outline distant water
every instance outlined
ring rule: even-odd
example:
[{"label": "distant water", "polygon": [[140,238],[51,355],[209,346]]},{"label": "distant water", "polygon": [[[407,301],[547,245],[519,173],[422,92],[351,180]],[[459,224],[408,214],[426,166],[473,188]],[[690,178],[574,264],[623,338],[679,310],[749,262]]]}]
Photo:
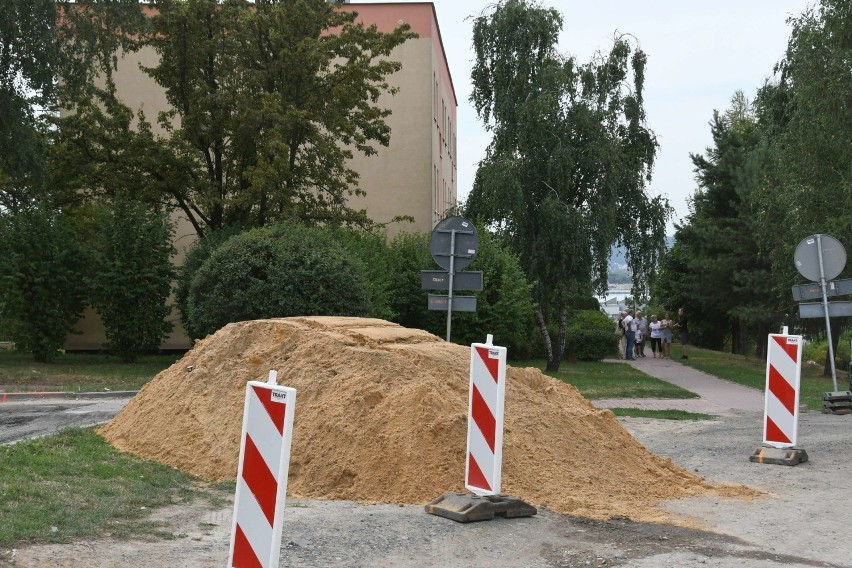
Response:
[{"label": "distant water", "polygon": [[607,290],[605,295],[598,297],[603,309],[607,315],[614,319],[618,317],[621,307],[625,305],[625,299],[631,295],[631,287],[627,285],[623,287],[612,287]]},{"label": "distant water", "polygon": [[598,296],[598,300],[602,303],[616,300],[622,303],[627,297],[631,296],[631,289],[630,285],[626,285],[623,287],[610,287],[603,296]]}]

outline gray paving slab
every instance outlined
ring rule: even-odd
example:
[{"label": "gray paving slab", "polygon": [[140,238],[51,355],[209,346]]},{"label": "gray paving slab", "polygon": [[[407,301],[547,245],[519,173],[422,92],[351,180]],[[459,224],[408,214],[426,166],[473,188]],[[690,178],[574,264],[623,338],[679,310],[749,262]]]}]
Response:
[{"label": "gray paving slab", "polygon": [[593,401],[598,408],[637,408],[659,410],[673,409],[712,414],[723,414],[733,411],[751,411],[762,413],[764,409],[764,392],[722,379],[687,366],[676,360],[647,357],[630,361],[622,360],[611,360],[612,364],[629,364],[634,368],[651,376],[683,388],[699,395],[699,399],[601,399]]}]

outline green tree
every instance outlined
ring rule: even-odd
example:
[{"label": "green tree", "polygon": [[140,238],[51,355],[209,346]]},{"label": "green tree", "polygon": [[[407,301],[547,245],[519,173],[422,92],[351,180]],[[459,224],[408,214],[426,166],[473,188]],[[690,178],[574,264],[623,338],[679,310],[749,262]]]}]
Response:
[{"label": "green tree", "polygon": [[129,0],[93,1],[81,4],[63,0],[5,0],[0,11],[0,206],[12,210],[30,205],[34,199],[42,199],[45,186],[48,121],[51,115],[60,106],[62,93],[80,93],[96,74],[108,74],[111,68],[112,52],[122,45],[121,34],[111,33],[115,30],[129,32],[138,27],[140,11],[138,2]]},{"label": "green tree", "polygon": [[[474,20],[473,41],[476,59],[472,73],[473,91],[471,98],[481,119],[493,136],[485,158],[480,163],[465,214],[491,225],[518,255],[528,279],[535,283],[536,316],[550,371],[558,370],[564,350],[569,308],[573,299],[587,297],[606,288],[609,253],[614,242],[625,246],[636,290],[647,290],[647,281],[664,246],[665,222],[671,211],[665,199],[648,197],[647,190],[657,146],[655,136],[646,125],[643,98],[646,57],[626,35],[616,37],[610,53],[600,53],[586,65],[557,53],[557,41],[563,18],[555,9],[547,9],[523,0],[504,0]],[[550,336],[550,322],[556,322],[556,341]]]},{"label": "green tree", "polygon": [[[760,356],[765,348],[765,335],[784,323],[812,333],[822,328],[815,320],[798,321],[789,288],[803,281],[792,262],[795,248],[804,237],[816,233],[832,234],[846,244],[852,222],[852,150],[848,142],[852,126],[852,68],[849,64],[852,46],[852,6],[844,0],[823,0],[790,20],[792,31],[784,57],[776,67],[776,77],[760,89],[752,106],[738,93],[729,110],[711,122],[714,143],[705,156],[693,156],[699,183],[688,222],[678,230],[676,247],[663,259],[659,289],[661,299],[675,298],[701,319],[693,319],[696,340],[716,348],[729,341],[733,351],[743,351],[752,343]],[[836,343],[845,321],[832,321],[832,340]]]},{"label": "green tree", "polygon": [[96,215],[96,230],[92,272],[89,286],[92,305],[99,314],[104,325],[107,341],[106,348],[126,362],[133,362],[140,354],[157,349],[174,326],[166,319],[172,309],[167,304],[175,274],[171,259],[175,251],[171,243],[173,231],[167,215],[129,196],[124,192],[119,192],[112,203],[99,209]]},{"label": "green tree", "polygon": [[73,208],[60,206],[61,187],[55,184],[51,156],[56,147],[50,143],[52,119],[73,93],[76,98],[85,98],[96,76],[108,78],[113,67],[113,55],[141,23],[141,10],[137,0],[94,0],[82,4],[65,0],[7,0],[0,10],[0,223],[4,227],[1,248],[7,249],[0,262],[3,266],[2,304],[6,325],[19,348],[32,353],[37,360],[49,360],[62,345],[85,304],[84,277],[87,267]]},{"label": "green tree", "polygon": [[788,120],[776,143],[787,192],[794,193],[797,206],[791,214],[803,237],[812,232],[846,235],[852,222],[852,146],[848,143],[852,132],[852,28],[852,5],[846,0],[822,0],[798,17],[791,19],[792,29],[785,57],[779,65],[780,79],[788,95]]},{"label": "green tree", "polygon": [[[756,104],[761,122],[769,140],[767,152],[772,160],[772,167],[756,197],[756,232],[767,247],[778,300],[785,303],[792,322],[813,333],[823,328],[816,320],[798,321],[791,315],[798,311],[790,296],[790,286],[803,281],[792,263],[795,248],[805,236],[820,233],[834,235],[850,250],[849,236],[852,225],[852,148],[848,142],[852,128],[852,67],[849,62],[852,51],[852,5],[843,0],[822,0],[790,20],[792,28],[784,58],[776,67],[778,81],[766,85],[759,93]],[[832,322],[832,341],[836,346],[846,320],[836,317]],[[841,278],[852,275],[852,267],[848,264]],[[830,374],[830,362],[826,357],[825,374]]]},{"label": "green tree", "polygon": [[395,93],[386,78],[401,66],[389,58],[392,50],[412,36],[406,24],[387,34],[355,22],[356,12],[341,9],[342,2],[319,0],[248,2],[244,0],[165,0],[150,17],[150,33],[140,36],[136,49],[154,49],[160,58],[155,66],[143,69],[163,88],[171,110],[157,115],[158,134],[142,113],[133,114],[116,98],[114,86],[107,82],[97,98],[76,99],[75,115],[63,121],[60,138],[69,178],[79,177],[79,186],[101,191],[110,189],[97,181],[113,170],[145,182],[138,186],[148,199],[179,207],[199,235],[231,225],[261,226],[285,219],[296,219],[307,224],[370,224],[364,213],[347,207],[347,197],[360,192],[357,173],[347,164],[354,153],[375,154],[377,145],[389,144],[388,111],[377,104],[382,93]]},{"label": "green tree", "polygon": [[11,214],[0,215],[0,296],[6,329],[19,350],[33,354],[34,360],[42,362],[50,361],[62,347],[67,336],[82,313],[86,302],[85,275],[88,263],[84,249],[77,244],[79,240],[67,215],[41,207],[30,207]]},{"label": "green tree", "polygon": [[53,21],[56,15],[54,2],[45,0],[34,2],[21,0],[9,1],[0,12],[0,207],[13,208],[25,200],[22,192],[30,185],[37,182],[43,175],[42,159],[44,154],[42,129],[35,111],[36,107],[43,105],[53,88],[53,55],[48,48],[52,43]]},{"label": "green tree", "polygon": [[672,310],[683,306],[691,315],[690,331],[694,342],[718,350],[729,344],[733,353],[745,353],[755,344],[761,353],[765,334],[783,319],[783,309],[779,307],[770,274],[771,263],[764,245],[757,240],[758,194],[769,166],[765,148],[765,133],[759,124],[753,107],[740,91],[733,98],[731,106],[724,114],[714,113],[711,123],[711,132],[714,144],[704,155],[691,154],[699,187],[692,197],[691,211],[684,225],[678,227],[675,235],[677,244],[663,264],[665,279],[657,288],[658,296]]}]

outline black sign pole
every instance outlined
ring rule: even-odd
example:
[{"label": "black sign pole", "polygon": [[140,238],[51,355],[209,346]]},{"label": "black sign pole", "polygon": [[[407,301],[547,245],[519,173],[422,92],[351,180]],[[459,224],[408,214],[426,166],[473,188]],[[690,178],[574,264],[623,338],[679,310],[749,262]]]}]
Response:
[{"label": "black sign pole", "polygon": [[817,234],[817,246],[819,262],[820,278],[820,282],[825,319],[827,332],[829,356],[830,360],[833,384],[834,392],[838,391],[832,338],[826,286],[821,238],[822,234]]}]

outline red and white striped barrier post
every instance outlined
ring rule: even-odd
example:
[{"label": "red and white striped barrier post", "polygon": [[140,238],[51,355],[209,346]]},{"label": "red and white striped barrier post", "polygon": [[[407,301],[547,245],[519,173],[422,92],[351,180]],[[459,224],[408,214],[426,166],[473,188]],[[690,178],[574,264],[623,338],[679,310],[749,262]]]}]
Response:
[{"label": "red and white striped barrier post", "polygon": [[426,513],[445,517],[462,523],[492,519],[497,515],[507,518],[525,517],[537,514],[537,509],[525,501],[501,493],[502,451],[507,348],[492,345],[493,336],[488,334],[485,344],[471,344],[470,375],[465,483],[468,493],[446,492],[425,505]]},{"label": "red and white striped barrier post", "polygon": [[467,449],[465,485],[468,490],[478,495],[499,495],[501,482],[502,448],[507,351],[505,347],[492,346],[493,335],[488,335],[485,344],[471,344],[471,351]]},{"label": "red and white striped barrier post", "polygon": [[277,568],[279,558],[295,406],[296,389],[276,385],[277,371],[271,370],[268,382],[252,381],[247,382],[243,423],[228,566],[234,568],[254,567]]},{"label": "red and white striped barrier post", "polygon": [[778,448],[790,448],[796,445],[798,426],[802,345],[802,336],[796,335],[770,334],[768,340],[763,443]]}]

